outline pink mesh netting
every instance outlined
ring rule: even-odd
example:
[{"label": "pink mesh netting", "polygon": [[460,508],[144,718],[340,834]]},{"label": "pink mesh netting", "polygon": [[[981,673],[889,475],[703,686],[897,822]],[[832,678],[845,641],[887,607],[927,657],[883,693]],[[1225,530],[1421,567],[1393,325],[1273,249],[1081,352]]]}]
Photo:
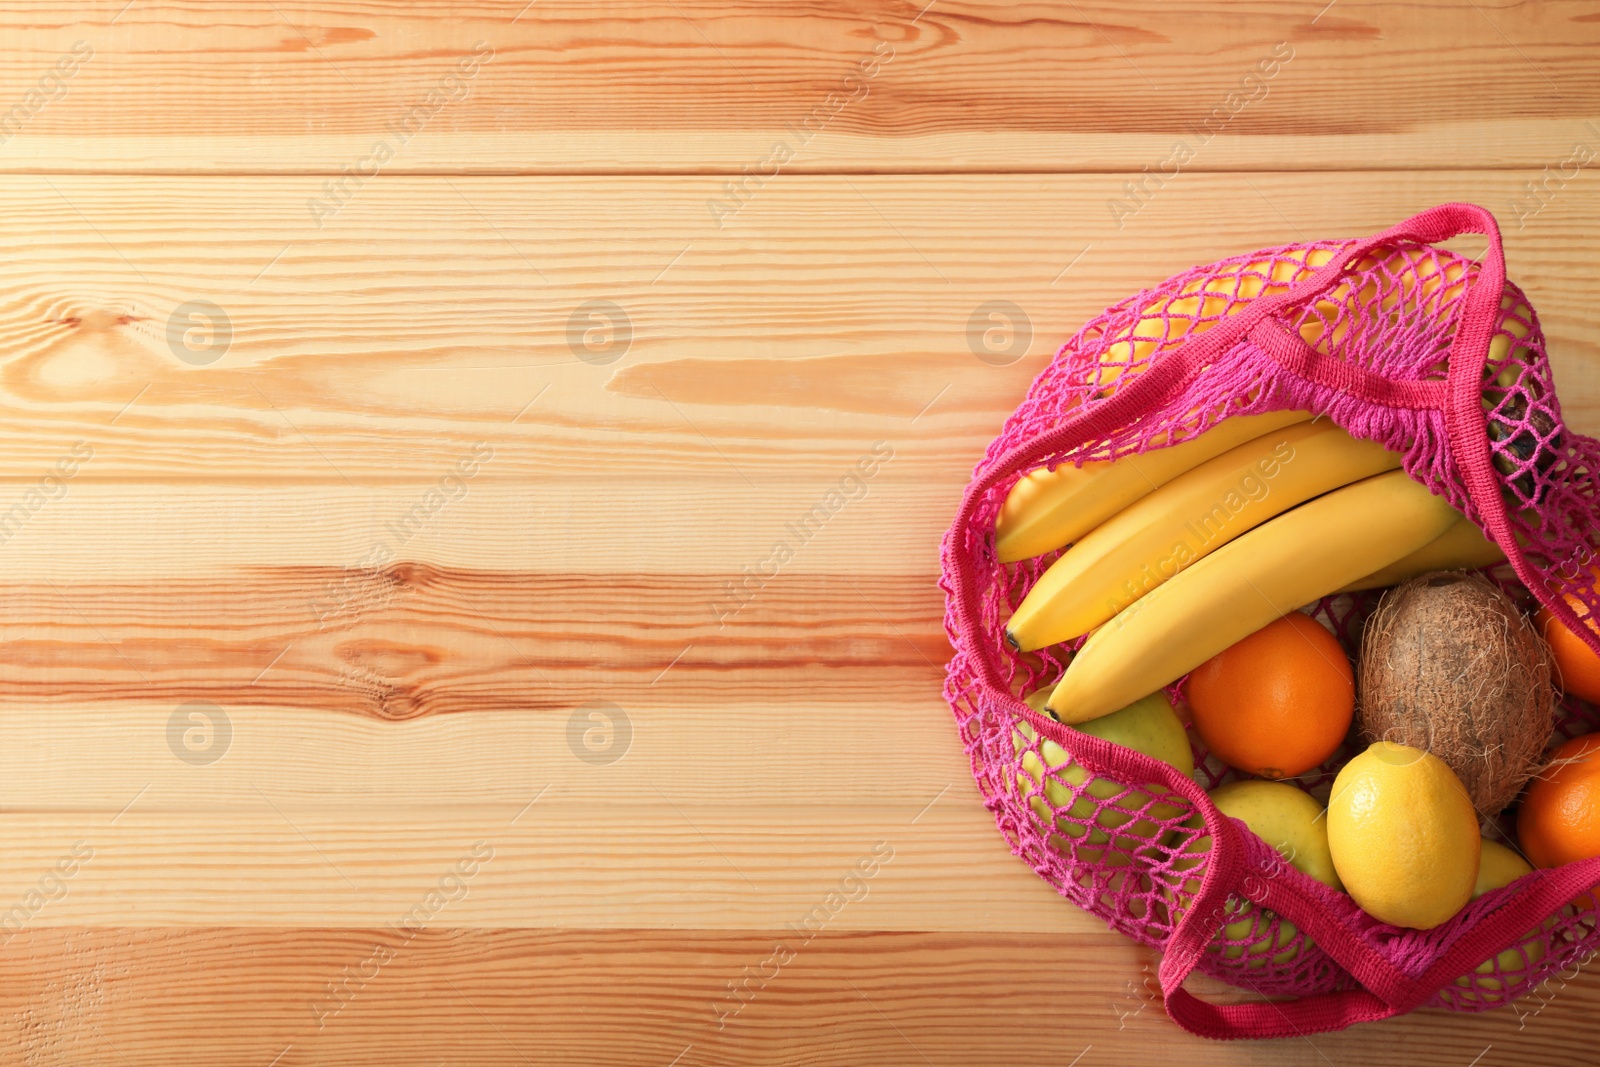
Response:
[{"label": "pink mesh netting", "polygon": [[[1494,576],[1526,602],[1543,604],[1600,652],[1600,642],[1580,621],[1600,609],[1592,590],[1593,540],[1600,525],[1600,444],[1564,429],[1538,319],[1519,289],[1507,282],[1498,230],[1490,213],[1472,205],[1446,203],[1367,239],[1321,241],[1258,251],[1195,268],[1117,303],[1084,325],[1037,378],[980,463],[942,548],[947,631],[954,650],[945,687],[980,791],[1012,849],[1065,897],[1141,943],[1162,949],[1161,985],[1169,1014],[1190,1031],[1213,1037],[1290,1037],[1393,1015],[1427,1003],[1470,1012],[1502,1005],[1600,950],[1600,906],[1586,891],[1600,883],[1600,859],[1532,873],[1469,904],[1450,922],[1429,931],[1404,930],[1372,920],[1347,896],[1297,872],[1241,823],[1223,818],[1204,793],[1232,774],[1195,745],[1195,776],[1034,713],[1019,697],[1058,678],[1079,642],[1019,655],[1004,641],[1005,620],[1057,554],[1013,564],[997,562],[993,534],[998,509],[1019,477],[1041,466],[1109,459],[1187,441],[1225,417],[1289,409],[1310,410],[1404,455],[1404,470],[1455,505],[1499,544],[1509,560]],[[1379,593],[1336,596],[1306,607],[1352,647]],[[1211,1006],[1182,987],[1194,967],[1248,990],[1293,1001]],[[1554,742],[1600,728],[1596,708],[1568,698],[1555,726]],[[1479,262],[1433,246],[1465,232],[1486,234],[1490,245]],[[1349,748],[1297,784],[1323,799]],[[1180,684],[1168,689],[1182,711]]]}]

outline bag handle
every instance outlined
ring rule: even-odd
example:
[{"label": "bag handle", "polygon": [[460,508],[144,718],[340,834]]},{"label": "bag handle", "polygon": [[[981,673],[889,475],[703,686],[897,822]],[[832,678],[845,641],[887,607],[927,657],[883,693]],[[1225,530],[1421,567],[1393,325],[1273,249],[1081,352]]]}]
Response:
[{"label": "bag handle", "polygon": [[1193,966],[1168,970],[1166,956],[1160,972],[1167,1011],[1184,1028],[1201,1036],[1222,1039],[1294,1037],[1392,1017],[1420,1007],[1451,982],[1530,936],[1529,914],[1549,916],[1581,894],[1600,886],[1600,857],[1524,876],[1525,885],[1461,937],[1422,974],[1412,979],[1375,954],[1360,937],[1332,918],[1314,897],[1293,887],[1287,879],[1267,879],[1256,903],[1290,920],[1361,983],[1361,988],[1268,1003],[1211,1005],[1181,987]]},{"label": "bag handle", "polygon": [[1600,656],[1600,636],[1534,570],[1513,531],[1508,507],[1492,462],[1486,415],[1482,403],[1482,386],[1491,341],[1499,325],[1505,275],[1503,251],[1493,216],[1479,207],[1485,219],[1484,228],[1491,232],[1490,246],[1484,257],[1476,285],[1469,287],[1447,366],[1446,428],[1448,440],[1470,496],[1494,542],[1503,550],[1520,582],[1595,654]]}]

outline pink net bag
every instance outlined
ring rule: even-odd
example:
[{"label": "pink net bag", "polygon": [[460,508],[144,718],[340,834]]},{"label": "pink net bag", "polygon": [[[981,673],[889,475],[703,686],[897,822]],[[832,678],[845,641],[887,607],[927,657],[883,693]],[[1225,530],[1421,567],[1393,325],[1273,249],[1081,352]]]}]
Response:
[{"label": "pink net bag", "polygon": [[[1166,1010],[1183,1028],[1213,1038],[1296,1036],[1383,1018],[1426,1005],[1476,1012],[1508,1003],[1600,950],[1600,858],[1533,872],[1470,903],[1450,921],[1427,932],[1397,928],[1366,915],[1349,897],[1298,872],[1242,823],[1223,817],[1205,792],[1232,775],[1195,743],[1196,775],[1037,714],[1020,696],[1058,678],[1081,640],[1023,655],[1005,642],[1005,621],[1058,553],[1013,564],[998,563],[993,533],[999,508],[1018,478],[1041,466],[1111,459],[1184,442],[1228,417],[1293,409],[1325,415],[1351,433],[1402,453],[1407,474],[1449,500],[1501,547],[1509,561],[1493,574],[1528,606],[1543,605],[1600,653],[1600,641],[1582,622],[1600,608],[1592,589],[1593,541],[1600,526],[1600,444],[1564,428],[1537,316],[1507,276],[1493,215],[1474,205],[1445,203],[1366,239],[1320,241],[1259,251],[1191,269],[1111,306],[1081,328],[1037,379],[981,460],[941,549],[947,630],[953,649],[945,690],[982,795],[1012,849],[1063,896],[1163,956],[1159,974]],[[1334,596],[1306,609],[1332,626],[1350,650],[1379,593]],[[1213,1005],[1183,987],[1195,969],[1276,1001]],[[1555,741],[1600,729],[1597,709],[1567,697],[1555,723]],[[1488,236],[1480,262],[1434,246],[1465,232]],[[1349,747],[1300,785],[1322,799]],[[1069,761],[1044,757],[1045,741],[1061,747]],[[1024,761],[1049,778],[1051,798]]]}]

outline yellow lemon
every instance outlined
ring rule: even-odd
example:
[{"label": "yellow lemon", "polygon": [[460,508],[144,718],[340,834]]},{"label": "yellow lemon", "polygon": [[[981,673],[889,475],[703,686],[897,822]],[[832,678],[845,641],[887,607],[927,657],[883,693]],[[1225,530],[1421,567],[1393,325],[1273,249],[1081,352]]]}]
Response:
[{"label": "yellow lemon", "polygon": [[1348,762],[1335,779],[1328,808],[1327,831],[1334,865],[1349,894],[1367,913],[1383,922],[1415,929],[1432,929],[1452,917],[1471,897],[1477,879],[1481,850],[1477,815],[1462,783],[1442,760],[1417,748],[1379,741]]},{"label": "yellow lemon", "polygon": [[[1476,973],[1482,977],[1476,978],[1476,989],[1488,993],[1495,993],[1526,981],[1529,973],[1545,956],[1545,940],[1542,934],[1501,951],[1496,959],[1487,960],[1478,966]],[[1531,865],[1510,848],[1485,838],[1481,843],[1481,854],[1478,873],[1472,896],[1475,900],[1489,891],[1504,887],[1532,870]],[[1471,975],[1464,975],[1457,979],[1457,984],[1469,988],[1475,983]],[[1492,977],[1496,961],[1501,969],[1502,977]]]},{"label": "yellow lemon", "polygon": [[[1171,819],[1182,815],[1186,808],[1165,802],[1154,803],[1146,789],[1161,791],[1158,785],[1135,788],[1098,777],[1089,783],[1090,774],[1059,746],[1047,739],[1035,745],[1036,734],[1029,724],[1018,722],[1013,734],[1014,751],[1022,756],[1016,782],[1019,796],[1026,799],[1043,827],[1054,827],[1053,846],[1070,847],[1084,862],[1126,863],[1122,853],[1157,844],[1162,828],[1150,818]],[[1157,692],[1109,715],[1078,725],[1077,729],[1168,763],[1186,775],[1194,773],[1192,752],[1183,725],[1163,692]],[[1049,686],[1024,699],[1038,710],[1053,690]],[[1075,800],[1071,786],[1086,794]],[[1109,843],[1117,847],[1111,851],[1103,847]]]}]

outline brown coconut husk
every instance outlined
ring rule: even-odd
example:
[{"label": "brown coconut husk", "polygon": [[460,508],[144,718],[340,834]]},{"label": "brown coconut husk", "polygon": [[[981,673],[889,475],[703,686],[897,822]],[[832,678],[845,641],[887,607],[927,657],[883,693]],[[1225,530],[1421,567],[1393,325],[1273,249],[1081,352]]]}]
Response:
[{"label": "brown coconut husk", "polygon": [[1367,624],[1359,654],[1357,728],[1364,741],[1386,740],[1430,751],[1449,765],[1461,779],[1481,816],[1488,817],[1503,810],[1541,766],[1540,758],[1553,729],[1557,701],[1550,650],[1531,623],[1506,594],[1478,574],[1435,571],[1388,590]]}]

